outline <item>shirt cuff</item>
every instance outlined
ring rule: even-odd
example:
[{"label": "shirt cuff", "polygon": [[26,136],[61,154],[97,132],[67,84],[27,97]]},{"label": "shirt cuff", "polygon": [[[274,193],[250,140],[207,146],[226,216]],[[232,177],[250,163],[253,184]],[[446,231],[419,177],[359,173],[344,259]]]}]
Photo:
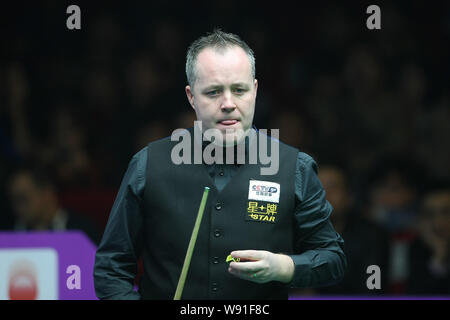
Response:
[{"label": "shirt cuff", "polygon": [[289,288],[297,288],[306,287],[310,285],[311,281],[311,272],[312,272],[311,268],[312,262],[306,254],[301,254],[299,255],[287,255],[292,259],[294,263],[295,268],[294,270],[294,274],[291,281],[286,284]]}]

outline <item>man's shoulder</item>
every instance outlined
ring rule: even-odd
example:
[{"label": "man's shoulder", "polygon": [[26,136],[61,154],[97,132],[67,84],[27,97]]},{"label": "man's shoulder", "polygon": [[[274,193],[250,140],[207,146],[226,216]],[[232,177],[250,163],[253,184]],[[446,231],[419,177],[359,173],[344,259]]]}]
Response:
[{"label": "man's shoulder", "polygon": [[300,152],[298,148],[290,145],[282,141],[275,137],[269,135],[264,131],[260,129],[255,129],[255,132],[260,136],[262,136],[269,140],[269,141],[274,143],[279,144],[280,148],[284,148],[289,151],[297,153]]},{"label": "man's shoulder", "polygon": [[306,175],[306,172],[311,170],[311,169],[317,173],[318,171],[318,166],[314,158],[310,155],[300,150],[298,150],[297,158],[296,163],[296,173],[301,172]]},{"label": "man's shoulder", "polygon": [[179,142],[171,136],[168,136],[163,138],[149,142],[148,144],[133,155],[132,160],[133,161],[137,162],[139,167],[146,167],[147,161],[156,162],[165,162],[168,160],[167,157],[171,157],[171,153],[170,150]]},{"label": "man's shoulder", "polygon": [[160,146],[170,144],[173,142],[172,139],[172,135],[160,139],[149,142],[145,148],[144,149],[148,150],[148,148],[153,148],[157,146]]},{"label": "man's shoulder", "polygon": [[150,149],[152,149],[173,143],[172,139],[171,141],[171,136],[168,136],[157,140],[151,141],[148,144],[133,155],[133,158],[139,159],[140,158],[146,157],[147,154]]},{"label": "man's shoulder", "polygon": [[194,133],[194,129],[195,128],[192,127],[188,128],[179,128],[174,130],[170,136],[168,136],[149,142],[146,147],[146,150],[153,148],[162,147],[172,146],[179,142],[180,140],[188,138],[191,139],[195,135]]},{"label": "man's shoulder", "polygon": [[298,156],[297,154],[298,161],[302,162],[304,164],[308,164],[312,162],[315,162],[314,158],[310,155],[309,154],[302,151],[298,150]]}]

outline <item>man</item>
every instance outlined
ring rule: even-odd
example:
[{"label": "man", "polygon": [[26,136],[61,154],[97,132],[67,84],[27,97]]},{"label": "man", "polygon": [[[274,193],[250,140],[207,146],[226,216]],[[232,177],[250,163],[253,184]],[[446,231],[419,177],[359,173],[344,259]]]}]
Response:
[{"label": "man", "polygon": [[[333,213],[331,220],[337,232],[346,240],[345,253],[348,262],[348,266],[345,277],[339,284],[332,286],[320,288],[318,291],[322,294],[344,294],[348,295],[365,294],[381,294],[387,292],[387,279],[386,270],[388,270],[389,240],[387,233],[380,227],[370,221],[357,207],[349,184],[348,177],[344,169],[336,165],[328,164],[330,165],[322,165],[318,176],[326,192],[328,200],[333,207]],[[368,279],[367,267],[371,265],[375,265],[379,266],[381,270],[385,272],[381,278],[380,288],[376,290],[370,290],[367,286],[366,280]]]},{"label": "man", "polygon": [[100,235],[95,226],[89,221],[69,211],[62,207],[58,200],[58,196],[51,178],[44,172],[40,169],[35,168],[31,166],[23,166],[14,171],[9,180],[9,194],[14,217],[13,225],[7,228],[18,231],[36,231],[51,230],[55,231],[78,230],[83,232],[97,245],[99,241]]},{"label": "man", "polygon": [[411,294],[446,295],[450,294],[450,183],[446,182],[440,182],[429,188],[423,197],[418,223],[418,235],[411,244],[409,256],[409,271],[407,286],[407,293]]},{"label": "man", "polygon": [[415,225],[415,221],[418,216],[418,196],[420,188],[421,174],[422,170],[414,163],[413,159],[394,156],[388,156],[384,159],[380,159],[368,176],[368,196],[367,209],[369,219],[386,231],[389,239],[389,248],[388,267],[383,277],[388,278],[387,291],[392,294],[405,294],[409,269],[408,264],[408,254],[413,240],[416,234]]},{"label": "man", "polygon": [[[233,163],[222,164],[221,156],[215,153],[219,161],[176,165],[171,156],[176,143],[167,138],[151,143],[132,158],[111,212],[104,235],[96,255],[94,275],[97,296],[102,299],[173,299],[204,187],[210,187],[209,196],[182,296],[183,299],[287,299],[289,288],[322,286],[338,282],[343,276],[347,261],[342,250],[343,240],[334,230],[329,219],[332,210],[317,176],[317,165],[310,156],[280,142],[273,146],[274,139],[255,134],[256,130],[252,127],[258,83],[255,77],[255,62],[252,50],[237,35],[216,31],[195,41],[188,50],[186,65],[188,84],[185,89],[187,97],[199,120],[205,137],[212,130],[216,135],[211,141],[216,145],[223,146],[222,157],[231,150],[236,156]],[[252,158],[252,147],[254,141],[271,142],[271,151],[279,150],[279,170],[269,175],[263,175],[260,164],[238,163],[240,147],[244,146],[245,157]],[[139,257],[143,258],[144,272],[137,293],[132,289]],[[224,261],[228,254],[241,261],[228,264]],[[211,145],[207,139],[206,143],[199,143],[205,152]],[[198,131],[196,127],[187,131],[187,136]],[[195,151],[199,144],[195,137],[192,146]]]}]

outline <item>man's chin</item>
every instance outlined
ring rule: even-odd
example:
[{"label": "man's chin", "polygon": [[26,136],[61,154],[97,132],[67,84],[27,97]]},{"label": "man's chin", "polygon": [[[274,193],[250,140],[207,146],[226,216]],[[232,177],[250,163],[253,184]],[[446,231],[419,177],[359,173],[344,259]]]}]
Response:
[{"label": "man's chin", "polygon": [[233,146],[240,143],[244,138],[245,136],[245,132],[243,129],[239,128],[237,129],[232,129],[234,130],[227,129],[227,131],[222,133],[223,134],[220,140],[219,138],[218,144],[223,145],[221,146],[228,147]]}]

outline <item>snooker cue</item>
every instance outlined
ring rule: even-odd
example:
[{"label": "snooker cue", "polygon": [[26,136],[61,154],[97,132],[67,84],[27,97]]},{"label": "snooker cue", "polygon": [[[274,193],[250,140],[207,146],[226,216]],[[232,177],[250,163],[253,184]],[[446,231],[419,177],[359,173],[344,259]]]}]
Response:
[{"label": "snooker cue", "polygon": [[190,264],[197,237],[204,211],[208,196],[209,191],[210,187],[205,187],[198,212],[193,231],[192,232],[188,247],[182,269],[176,290],[173,300],[180,300],[184,287],[185,282]]}]

